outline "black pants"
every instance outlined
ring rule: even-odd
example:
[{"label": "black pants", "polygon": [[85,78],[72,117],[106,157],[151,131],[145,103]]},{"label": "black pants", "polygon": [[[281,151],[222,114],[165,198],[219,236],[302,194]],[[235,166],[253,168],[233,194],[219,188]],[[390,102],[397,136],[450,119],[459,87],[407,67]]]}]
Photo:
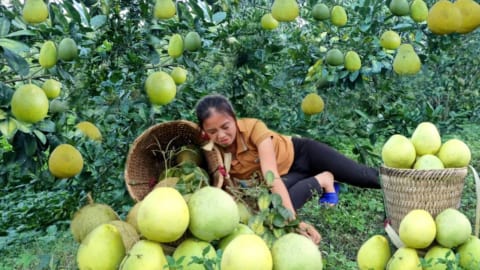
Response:
[{"label": "black pants", "polygon": [[321,195],[323,191],[318,182],[314,176],[325,171],[328,171],[333,174],[335,181],[366,188],[380,188],[379,175],[378,170],[361,164],[347,157],[331,147],[323,143],[307,138],[292,138],[294,149],[294,161],[288,173],[282,176],[282,178],[287,188],[295,209],[299,209],[313,196],[314,192]]}]

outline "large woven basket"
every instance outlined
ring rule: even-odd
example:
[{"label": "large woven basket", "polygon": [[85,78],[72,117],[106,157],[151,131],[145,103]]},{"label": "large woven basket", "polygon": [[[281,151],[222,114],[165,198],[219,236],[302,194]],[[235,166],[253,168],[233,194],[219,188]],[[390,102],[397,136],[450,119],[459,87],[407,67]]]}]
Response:
[{"label": "large woven basket", "polygon": [[[136,201],[141,201],[152,189],[159,177],[165,166],[164,158],[161,151],[178,149],[182,146],[192,144],[201,146],[204,142],[201,136],[200,128],[195,123],[184,120],[177,120],[168,122],[160,123],[150,127],[136,138],[130,148],[127,156],[124,174],[126,187],[131,197]],[[215,148],[211,151],[203,151],[206,164],[202,166],[207,170],[210,176],[211,185],[220,187],[223,183],[223,177],[218,171],[218,167],[223,165],[221,155]]]},{"label": "large woven basket", "polygon": [[428,211],[434,217],[446,208],[459,208],[465,180],[468,171],[468,167],[462,168],[453,168],[433,170],[400,169],[390,168],[383,166],[380,169],[380,175],[385,202],[386,213],[392,227],[398,232],[400,222],[407,213],[414,209],[423,209]]}]

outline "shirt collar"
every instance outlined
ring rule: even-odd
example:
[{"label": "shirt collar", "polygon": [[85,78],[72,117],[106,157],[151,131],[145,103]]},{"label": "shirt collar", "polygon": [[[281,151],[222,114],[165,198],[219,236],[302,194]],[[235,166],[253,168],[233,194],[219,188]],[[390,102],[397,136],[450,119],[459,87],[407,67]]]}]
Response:
[{"label": "shirt collar", "polygon": [[241,121],[237,120],[237,132],[236,136],[237,136],[236,140],[237,146],[237,153],[239,153],[244,152],[248,150],[247,144],[246,143],[244,134],[248,133],[247,132],[247,129],[243,121]]}]

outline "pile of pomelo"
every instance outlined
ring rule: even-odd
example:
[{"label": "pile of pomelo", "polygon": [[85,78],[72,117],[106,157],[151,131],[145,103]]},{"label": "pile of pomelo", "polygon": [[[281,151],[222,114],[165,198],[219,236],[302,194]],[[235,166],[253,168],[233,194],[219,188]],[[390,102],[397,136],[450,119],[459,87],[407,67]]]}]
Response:
[{"label": "pile of pomelo", "polygon": [[415,129],[409,138],[401,134],[395,134],[389,137],[383,146],[381,154],[384,165],[387,167],[403,169],[417,169],[422,170],[452,168],[463,168],[469,165],[471,158],[471,153],[469,148],[462,140],[455,138],[443,141],[437,128],[432,122],[421,122]]},{"label": "pile of pomelo", "polygon": [[434,270],[459,269],[458,264],[465,270],[480,269],[480,240],[478,236],[472,235],[472,227],[468,218],[461,212],[453,208],[447,208],[438,214],[435,218],[427,211],[420,209],[411,210],[401,221],[398,234],[399,240],[395,245],[397,250],[392,254],[388,239],[382,235],[374,235],[362,244],[357,253],[357,263],[360,270],[372,269],[377,270]]},{"label": "pile of pomelo", "polygon": [[242,223],[237,202],[224,190],[209,185],[198,189],[189,196],[184,196],[173,187],[156,187],[131,209],[125,220],[121,220],[114,210],[108,205],[91,202],[76,212],[71,223],[71,230],[75,240],[80,243],[77,253],[77,264],[79,269],[100,270],[117,269],[214,269],[205,267],[209,265],[223,270],[242,269],[322,269],[322,257],[319,249],[308,237],[295,233],[288,233],[281,236],[270,246],[246,224]]}]

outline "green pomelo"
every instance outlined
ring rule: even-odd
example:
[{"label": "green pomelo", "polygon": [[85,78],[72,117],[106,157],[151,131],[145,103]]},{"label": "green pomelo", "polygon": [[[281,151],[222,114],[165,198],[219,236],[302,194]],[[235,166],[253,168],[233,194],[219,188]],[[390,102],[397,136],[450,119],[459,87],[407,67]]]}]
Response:
[{"label": "green pomelo", "polygon": [[117,270],[120,264],[125,255],[125,250],[120,233],[114,225],[110,224],[102,224],[97,227],[90,233],[87,236],[80,245],[77,252],[77,264],[80,270],[90,270],[95,269],[110,270]]},{"label": "green pomelo", "polygon": [[218,244],[217,247],[218,249],[225,250],[229,243],[238,236],[244,234],[251,234],[255,233],[251,230],[249,226],[241,223],[234,229],[234,231],[229,234],[221,239]]},{"label": "green pomelo", "polygon": [[190,218],[189,231],[196,237],[205,241],[210,241],[219,239],[231,233],[238,226],[240,218],[237,205],[232,197],[222,189],[208,186],[196,190],[190,198],[188,203],[188,207],[190,214]]},{"label": "green pomelo", "polygon": [[296,0],[274,0],[274,1],[271,8],[271,13],[272,15],[277,21],[282,22],[290,22],[295,20],[299,15],[299,8],[298,4]]},{"label": "green pomelo", "polygon": [[11,99],[11,109],[12,113],[16,119],[24,122],[31,123],[35,123],[43,120],[47,115],[49,107],[49,103],[48,98],[43,90],[39,87],[33,84],[26,84],[19,87],[14,93]]},{"label": "green pomelo", "polygon": [[176,189],[169,187],[158,187],[151,191],[143,200],[138,210],[137,217],[137,221],[138,227],[141,233],[146,239],[162,243],[166,243],[176,241],[184,234],[188,227],[189,221],[189,212],[187,204],[180,193]]},{"label": "green pomelo", "polygon": [[476,270],[480,269],[480,240],[478,237],[471,235],[464,244],[458,247],[457,252],[460,258],[459,262],[461,267],[466,270]]},{"label": "green pomelo", "polygon": [[78,242],[82,242],[85,237],[94,229],[98,226],[102,224],[107,223],[114,220],[119,220],[119,217],[115,211],[109,206],[105,204],[91,203],[84,206],[77,211],[75,213],[71,221],[70,228],[74,239]]},{"label": "green pomelo", "polygon": [[55,43],[52,41],[46,41],[42,46],[40,51],[39,58],[39,64],[44,68],[48,68],[46,69],[53,67],[57,62],[57,49]]},{"label": "green pomelo", "polygon": [[416,156],[415,147],[409,139],[402,135],[398,134],[394,134],[386,141],[382,148],[381,156],[383,161],[386,166],[394,168],[411,168],[415,160]]},{"label": "green pomelo", "polygon": [[338,49],[330,49],[326,54],[326,59],[325,59],[327,64],[334,66],[342,65],[344,62],[344,56],[342,52]]},{"label": "green pomelo", "polygon": [[411,248],[402,247],[397,249],[393,255],[388,262],[386,270],[422,270],[421,262],[416,250]]},{"label": "green pomelo", "polygon": [[158,71],[150,74],[147,78],[145,84],[145,88],[149,99],[152,104],[159,105],[165,105],[173,101],[176,95],[177,90],[176,88],[176,84],[174,80],[169,74],[162,71]]},{"label": "green pomelo", "polygon": [[395,15],[398,16],[404,16],[409,14],[410,12],[410,7],[407,1],[408,0],[391,0],[389,7],[390,11]]},{"label": "green pomelo", "polygon": [[176,58],[180,57],[183,53],[184,49],[184,44],[182,36],[178,34],[174,34],[170,39],[168,47],[168,53],[172,58]]},{"label": "green pomelo", "polygon": [[43,0],[26,0],[22,11],[22,16],[25,21],[26,22],[32,24],[40,23],[45,21],[48,17],[49,14],[47,5],[45,4]]},{"label": "green pomelo", "polygon": [[125,251],[129,251],[134,244],[140,240],[140,237],[138,233],[134,227],[130,224],[125,221],[119,220],[114,220],[107,223],[113,225],[116,227],[120,234],[125,248]]},{"label": "green pomelo", "polygon": [[173,253],[172,257],[178,261],[181,257],[185,257],[184,258],[181,264],[183,267],[183,269],[196,270],[204,270],[206,269],[204,265],[197,263],[192,263],[193,257],[202,258],[208,260],[214,260],[216,257],[216,252],[213,246],[208,242],[204,241],[194,238],[187,238],[178,245]]},{"label": "green pomelo", "polygon": [[186,37],[185,35],[184,44],[185,50],[190,51],[196,51],[201,48],[202,44],[201,38],[199,34],[196,32],[192,32],[194,31],[187,33]]},{"label": "green pomelo", "polygon": [[154,8],[154,17],[157,19],[162,19],[160,20],[169,19],[176,15],[176,8],[175,3],[171,0],[156,0],[156,2]]},{"label": "green pomelo", "polygon": [[259,236],[255,234],[244,234],[235,238],[226,248],[223,253],[221,261],[221,270],[272,270],[273,266],[272,255],[270,250],[265,241]]},{"label": "green pomelo", "polygon": [[391,251],[388,240],[387,238],[381,235],[375,235],[371,237],[361,245],[357,253],[357,263],[359,270],[384,270],[388,262],[391,257]]},{"label": "green pomelo", "polygon": [[78,55],[78,50],[76,42],[73,39],[69,38],[65,38],[59,43],[58,52],[58,58],[64,61],[70,61],[75,59]]},{"label": "green pomelo", "polygon": [[472,228],[471,224],[469,220],[463,213],[456,209],[452,208],[449,208],[444,210],[437,215],[435,219],[436,227],[436,241],[444,247],[451,248],[456,247],[464,243],[468,239],[472,232]]},{"label": "green pomelo", "polygon": [[409,212],[401,221],[399,227],[399,236],[402,241],[406,247],[417,249],[427,248],[435,239],[436,233],[436,226],[435,221],[432,216],[428,211],[421,209],[414,209]]},{"label": "green pomelo", "polygon": [[52,113],[61,113],[66,111],[69,107],[67,102],[58,99],[54,99],[50,101],[49,110]]},{"label": "green pomelo", "polygon": [[427,122],[421,122],[416,128],[411,136],[411,140],[415,148],[417,155],[436,154],[440,148],[442,143],[440,134],[437,128],[433,123]]},{"label": "green pomelo", "polygon": [[153,241],[145,240],[140,240],[134,245],[126,255],[121,263],[119,270],[153,270],[166,269],[164,268],[167,264],[167,260],[162,247],[161,244]]},{"label": "green pomelo", "polygon": [[458,139],[451,139],[442,144],[437,154],[440,159],[446,168],[460,168],[467,167],[471,160],[471,152],[468,146],[462,141]]},{"label": "green pomelo", "polygon": [[413,167],[415,169],[423,170],[444,169],[444,166],[442,162],[437,156],[431,154],[427,154],[421,156],[417,158]]},{"label": "green pomelo", "polygon": [[429,263],[430,266],[425,266],[422,270],[448,270],[447,265],[449,264],[454,265],[456,258],[455,253],[451,249],[447,248],[437,245],[430,247],[424,257],[425,261]]},{"label": "green pomelo", "polygon": [[322,270],[323,266],[321,253],[318,247],[308,238],[300,234],[294,233],[288,233],[278,238],[274,243],[271,249],[271,251],[273,262],[273,268],[276,270],[299,270],[303,269]]},{"label": "green pomelo", "polygon": [[319,20],[325,20],[329,18],[330,18],[330,10],[327,5],[326,5],[322,3],[318,3],[314,5],[312,9],[312,15],[314,19]]}]

